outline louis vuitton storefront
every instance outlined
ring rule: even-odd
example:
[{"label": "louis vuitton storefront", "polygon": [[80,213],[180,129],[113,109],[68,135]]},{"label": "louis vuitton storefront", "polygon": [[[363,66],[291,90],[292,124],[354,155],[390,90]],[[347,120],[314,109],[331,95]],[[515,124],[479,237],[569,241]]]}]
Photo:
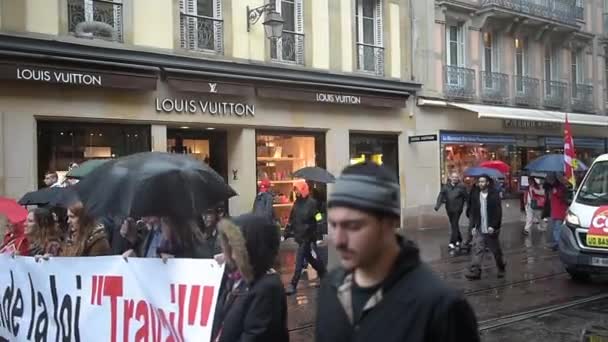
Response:
[{"label": "louis vuitton storefront", "polygon": [[248,65],[183,57],[172,58],[170,63],[165,56],[148,53],[106,49],[94,60],[84,58],[87,47],[77,49],[55,41],[64,56],[44,59],[35,54],[36,46],[30,46],[33,53],[14,55],[0,49],[0,133],[0,195],[18,197],[41,185],[41,175],[47,170],[65,171],[72,162],[80,163],[94,158],[112,158],[143,151],[164,151],[191,155],[217,170],[239,194],[230,203],[231,215],[249,211],[260,179],[269,178],[277,194],[285,195],[276,201],[277,212],[289,207],[289,194],[293,184],[291,173],[304,166],[321,166],[336,174],[354,158],[368,158],[387,163],[398,173],[403,187],[405,161],[399,153],[405,140],[402,134],[407,128],[407,104],[417,85],[350,75],[331,75],[308,70],[272,66]]}]

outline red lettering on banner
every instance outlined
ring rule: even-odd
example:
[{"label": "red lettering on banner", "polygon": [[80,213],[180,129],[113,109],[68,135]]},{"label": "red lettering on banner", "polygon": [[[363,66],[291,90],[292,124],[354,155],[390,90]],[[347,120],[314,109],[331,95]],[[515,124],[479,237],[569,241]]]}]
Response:
[{"label": "red lettering on banner", "polygon": [[183,342],[184,338],[184,306],[186,298],[185,299],[186,295],[187,287],[188,286],[180,284],[179,286],[178,305],[179,311],[178,318],[179,316],[178,323],[178,335],[181,339]]},{"label": "red lettering on banner", "polygon": [[157,314],[151,305],[150,304],[149,309],[151,318],[152,338],[152,342],[161,342],[162,337],[161,334],[161,324],[157,316]]},{"label": "red lettering on banner", "polygon": [[147,303],[144,301],[139,301],[137,304],[135,316],[136,320],[143,323],[136,333],[135,340],[136,342],[141,341],[149,341],[149,331],[148,333],[149,325],[149,309]]},{"label": "red lettering on banner", "polygon": [[189,304],[188,319],[188,325],[192,326],[195,322],[199,299],[200,293],[200,286],[195,284],[192,288],[190,296]]},{"label": "red lettering on banner", "polygon": [[204,286],[203,291],[202,302],[201,306],[202,308],[200,324],[203,328],[207,326],[212,304],[214,291],[214,286]]},{"label": "red lettering on banner", "polygon": [[105,278],[105,281],[103,281],[103,291],[101,288],[97,288],[99,293],[103,292],[103,296],[110,298],[111,310],[111,342],[117,342],[117,338],[118,306],[118,297],[123,297],[123,280],[121,276],[107,276],[105,277],[99,277],[101,278]]},{"label": "red lettering on banner", "polygon": [[123,341],[127,342],[129,339],[130,333],[129,335],[130,329],[130,321],[133,317],[134,313],[134,301],[132,300],[124,300],[123,319]]}]

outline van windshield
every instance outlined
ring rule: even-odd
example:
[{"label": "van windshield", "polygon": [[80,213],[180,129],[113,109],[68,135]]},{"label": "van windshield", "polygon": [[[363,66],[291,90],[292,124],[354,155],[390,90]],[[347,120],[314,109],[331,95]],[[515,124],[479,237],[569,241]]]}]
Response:
[{"label": "van windshield", "polygon": [[587,177],[584,182],[576,199],[577,204],[578,203],[596,206],[608,205],[608,161],[606,162],[599,162],[593,165]]}]

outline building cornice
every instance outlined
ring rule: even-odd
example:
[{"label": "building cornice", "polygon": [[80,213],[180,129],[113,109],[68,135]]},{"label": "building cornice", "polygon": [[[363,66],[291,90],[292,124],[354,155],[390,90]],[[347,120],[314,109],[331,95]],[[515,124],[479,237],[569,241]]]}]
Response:
[{"label": "building cornice", "polygon": [[296,86],[317,87],[361,91],[379,94],[402,95],[407,96],[416,92],[421,88],[421,84],[377,77],[362,76],[354,74],[341,74],[301,68],[292,68],[280,65],[272,65],[252,62],[248,63],[215,59],[179,55],[162,51],[148,51],[128,49],[122,49],[118,47],[96,46],[59,41],[54,39],[44,39],[5,34],[0,34],[0,55],[14,53],[26,54],[43,58],[47,56],[57,59],[63,59],[81,62],[100,63],[117,63],[145,68],[180,69],[216,75],[217,77],[266,82],[270,84],[275,83],[283,85],[288,84]]}]

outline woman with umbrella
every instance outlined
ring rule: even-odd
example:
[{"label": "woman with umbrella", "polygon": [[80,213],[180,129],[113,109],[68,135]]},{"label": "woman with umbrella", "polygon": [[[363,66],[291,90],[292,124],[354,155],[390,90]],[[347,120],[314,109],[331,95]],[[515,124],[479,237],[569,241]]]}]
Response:
[{"label": "woman with umbrella", "polygon": [[82,203],[78,202],[68,207],[68,223],[70,227],[71,239],[66,245],[61,256],[96,256],[111,255],[112,251],[110,246],[107,240],[104,226],[96,224],[93,218],[87,214]]}]

